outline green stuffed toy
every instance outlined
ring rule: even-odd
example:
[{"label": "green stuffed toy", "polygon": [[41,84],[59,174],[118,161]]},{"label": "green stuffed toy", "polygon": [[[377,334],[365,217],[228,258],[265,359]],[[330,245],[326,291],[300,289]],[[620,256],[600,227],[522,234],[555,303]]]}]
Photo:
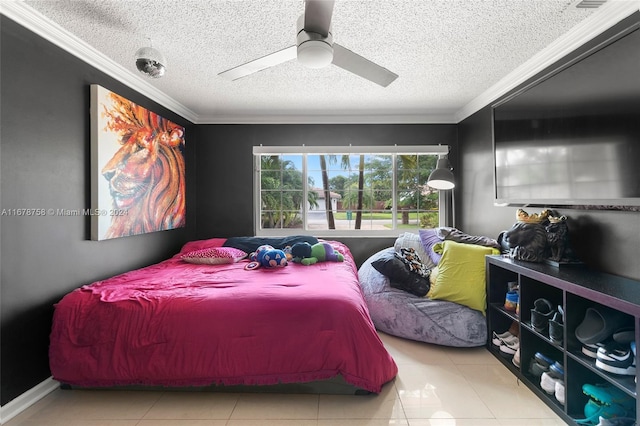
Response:
[{"label": "green stuffed toy", "polygon": [[291,254],[293,257],[293,261],[305,265],[310,265],[319,262],[329,261],[340,262],[344,261],[344,256],[333,248],[329,243],[324,243],[322,242],[312,245],[306,242],[295,243],[291,248]]}]

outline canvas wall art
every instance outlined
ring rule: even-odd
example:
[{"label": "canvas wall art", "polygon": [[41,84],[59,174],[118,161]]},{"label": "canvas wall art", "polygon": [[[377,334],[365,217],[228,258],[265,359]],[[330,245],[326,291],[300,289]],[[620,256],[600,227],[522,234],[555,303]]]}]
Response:
[{"label": "canvas wall art", "polygon": [[98,85],[91,85],[91,124],[92,202],[91,210],[92,226],[91,236],[93,240],[102,240],[184,227],[186,214],[185,195],[185,162],[184,158],[185,132],[183,127],[121,96]]}]

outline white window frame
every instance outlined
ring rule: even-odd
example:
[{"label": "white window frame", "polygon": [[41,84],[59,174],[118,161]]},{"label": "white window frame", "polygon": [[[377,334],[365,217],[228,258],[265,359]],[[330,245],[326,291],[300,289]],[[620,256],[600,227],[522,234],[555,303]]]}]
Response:
[{"label": "white window frame", "polygon": [[[409,231],[396,229],[384,230],[356,230],[336,229],[310,230],[297,228],[293,229],[276,228],[270,229],[261,229],[261,166],[260,155],[301,155],[305,157],[309,155],[326,155],[369,154],[394,155],[394,163],[392,186],[392,194],[396,206],[397,186],[396,178],[395,155],[433,155],[446,156],[449,151],[449,145],[359,146],[261,146],[253,146],[254,168],[254,205],[254,235],[264,237],[294,235],[312,235],[324,237],[390,237],[397,236],[400,231],[405,232]],[[445,200],[447,191],[440,190],[439,195],[439,226],[446,226],[447,209]],[[304,199],[307,199],[308,186],[307,175],[307,160],[303,157],[303,187]],[[306,209],[302,209],[303,224],[307,223]],[[397,221],[397,209],[393,209],[392,219]]]}]

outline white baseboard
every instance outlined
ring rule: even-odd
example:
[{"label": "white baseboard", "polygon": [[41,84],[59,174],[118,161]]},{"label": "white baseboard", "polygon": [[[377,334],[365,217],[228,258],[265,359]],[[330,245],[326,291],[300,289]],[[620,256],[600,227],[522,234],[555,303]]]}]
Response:
[{"label": "white baseboard", "polygon": [[0,424],[4,424],[50,393],[59,388],[60,384],[51,377],[49,378],[17,397],[3,406],[0,407]]}]

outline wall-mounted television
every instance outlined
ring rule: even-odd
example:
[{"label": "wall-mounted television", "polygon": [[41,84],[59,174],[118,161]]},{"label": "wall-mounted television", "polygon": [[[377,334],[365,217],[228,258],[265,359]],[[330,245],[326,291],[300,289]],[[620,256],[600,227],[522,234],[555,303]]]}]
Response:
[{"label": "wall-mounted television", "polygon": [[617,32],[595,46],[493,105],[494,173],[495,204],[499,205],[589,208],[640,209],[640,19],[636,13],[634,23]]}]

